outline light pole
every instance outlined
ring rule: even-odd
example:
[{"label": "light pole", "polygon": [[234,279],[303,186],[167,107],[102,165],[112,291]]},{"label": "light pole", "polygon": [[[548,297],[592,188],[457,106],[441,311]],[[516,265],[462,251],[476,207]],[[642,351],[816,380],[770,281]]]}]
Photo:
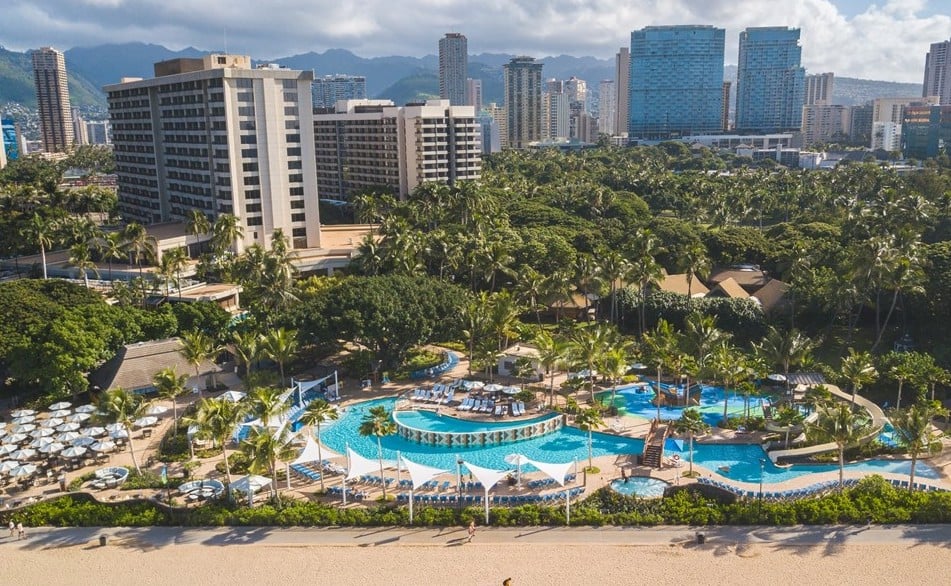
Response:
[{"label": "light pole", "polygon": [[461,467],[464,461],[460,458],[457,458],[456,462],[457,468],[457,505],[461,506],[462,500],[461,471]]},{"label": "light pole", "polygon": [[762,503],[763,495],[763,481],[765,465],[766,460],[761,458],[759,461],[760,465],[760,471],[759,494],[759,499]]}]

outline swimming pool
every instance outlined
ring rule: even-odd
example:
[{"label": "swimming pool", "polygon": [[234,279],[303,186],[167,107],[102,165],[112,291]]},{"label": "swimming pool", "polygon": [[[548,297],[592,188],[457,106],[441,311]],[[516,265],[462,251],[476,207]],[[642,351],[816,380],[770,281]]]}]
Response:
[{"label": "swimming pool", "polygon": [[[614,404],[620,414],[629,414],[653,420],[657,415],[657,409],[651,402],[655,394],[650,388],[637,385],[630,385],[617,388]],[[725,391],[719,387],[701,385],[698,408],[704,421],[711,426],[719,425],[722,420]],[[745,399],[743,394],[731,391],[726,401],[729,416],[741,416],[745,409]],[[662,406],[660,410],[661,420],[674,420],[680,418],[685,407],[681,406],[675,407]],[[753,416],[762,415],[762,407],[764,403],[768,404],[768,400],[761,397],[750,397],[750,409]],[[599,394],[598,399],[606,404],[611,402],[611,392]]]},{"label": "swimming pool", "polygon": [[613,480],[610,488],[619,493],[628,496],[634,496],[642,498],[659,498],[664,496],[665,491],[670,485],[668,482],[655,478],[643,476],[630,476],[630,477]]},{"label": "swimming pool", "polygon": [[[544,436],[496,446],[450,448],[413,443],[395,434],[382,438],[383,459],[395,460],[398,452],[411,461],[448,470],[455,470],[457,459],[461,458],[479,466],[501,470],[513,468],[503,460],[507,454],[517,453],[541,462],[564,463],[576,460],[584,465],[587,459],[587,433],[576,428],[567,426]],[[813,473],[835,472],[839,468],[834,464],[795,465],[788,468],[775,466],[759,444],[707,444],[695,443],[694,462],[728,479],[745,482],[760,482],[760,460],[764,460],[763,484],[779,483]],[[372,407],[381,405],[392,411],[396,400],[391,398],[352,404],[337,421],[322,425],[322,442],[331,449],[345,455],[348,446],[366,458],[377,458],[376,437],[362,436],[357,432],[363,416]],[[593,456],[642,454],[643,440],[595,432],[593,436]],[[907,475],[910,470],[910,460],[885,460],[877,459],[846,465],[846,470],[870,474],[889,473]],[[669,440],[664,449],[667,456],[679,455],[686,466],[689,448],[687,442]],[[938,472],[928,464],[918,461],[915,476],[927,479],[940,479]],[[527,465],[522,470],[532,470]]]},{"label": "swimming pool", "polygon": [[394,419],[397,423],[413,429],[434,432],[445,433],[488,432],[501,431],[518,428],[560,417],[556,412],[529,419],[509,420],[496,422],[492,421],[479,421],[463,419],[448,415],[439,414],[430,410],[407,410],[394,412]]}]

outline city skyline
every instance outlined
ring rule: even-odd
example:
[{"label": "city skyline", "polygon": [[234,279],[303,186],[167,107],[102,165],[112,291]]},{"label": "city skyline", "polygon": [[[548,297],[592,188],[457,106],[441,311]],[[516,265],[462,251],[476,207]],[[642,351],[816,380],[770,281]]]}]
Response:
[{"label": "city skyline", "polygon": [[233,53],[250,54],[265,60],[332,48],[344,48],[362,56],[434,54],[434,43],[446,30],[456,30],[468,36],[471,53],[511,53],[540,57],[563,54],[610,59],[636,29],[658,25],[709,25],[726,29],[726,64],[735,64],[739,31],[751,26],[788,26],[802,29],[803,65],[810,73],[834,71],[837,76],[912,82],[921,82],[924,57],[932,43],[948,40],[951,23],[948,7],[937,0],[883,0],[877,3],[854,0],[789,0],[778,12],[776,3],[765,0],[644,0],[636,2],[609,0],[600,3],[566,4],[517,1],[504,6],[480,6],[478,11],[461,0],[449,0],[434,6],[411,0],[397,12],[371,1],[359,10],[335,3],[322,7],[323,0],[286,0],[279,11],[259,11],[250,1],[234,0],[225,11],[224,0],[185,1],[181,0],[85,0],[67,3],[63,0],[9,0],[5,19],[0,24],[0,44],[19,51],[50,45],[60,48],[137,41],[161,44],[175,50],[190,46],[208,50],[224,48]]}]

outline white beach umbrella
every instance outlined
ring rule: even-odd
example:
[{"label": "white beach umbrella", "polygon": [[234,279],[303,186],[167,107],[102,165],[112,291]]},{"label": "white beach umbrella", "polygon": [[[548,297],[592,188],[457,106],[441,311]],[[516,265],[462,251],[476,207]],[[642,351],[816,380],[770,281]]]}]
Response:
[{"label": "white beach umbrella", "polygon": [[10,432],[14,434],[25,434],[30,432],[36,429],[38,427],[34,424],[30,423],[22,423],[14,426],[10,428]]},{"label": "white beach umbrella", "polygon": [[38,449],[42,454],[54,454],[60,452],[64,450],[66,446],[62,443],[58,442],[52,442]]},{"label": "white beach umbrella", "polygon": [[72,405],[70,402],[62,401],[53,404],[49,406],[50,411],[69,409]]},{"label": "white beach umbrella", "polygon": [[30,447],[36,449],[40,449],[50,444],[55,443],[53,439],[48,437],[42,437],[34,440],[29,444]]},{"label": "white beach umbrella", "polygon": [[76,413],[66,417],[66,421],[74,423],[83,423],[91,418],[91,414],[85,413]]},{"label": "white beach umbrella", "polygon": [[56,431],[63,432],[76,431],[80,429],[80,424],[75,422],[67,422],[56,427]]},{"label": "white beach umbrella", "polygon": [[119,429],[121,430],[116,430],[109,433],[109,437],[113,439],[127,439],[129,436],[128,432],[124,429]]},{"label": "white beach umbrella", "polygon": [[64,418],[70,415],[71,411],[67,409],[60,409],[51,412],[49,417],[58,418]]},{"label": "white beach umbrella", "polygon": [[108,431],[106,427],[98,426],[95,426],[84,429],[82,433],[87,436],[94,437],[105,435]]},{"label": "white beach umbrella", "polygon": [[7,456],[18,449],[18,446],[11,444],[2,444],[0,447],[0,457]]},{"label": "white beach umbrella", "polygon": [[110,423],[105,426],[105,431],[110,432],[120,429],[125,429],[124,425],[119,423]]},{"label": "white beach umbrella", "polygon": [[36,450],[29,448],[23,448],[10,453],[10,458],[18,460],[29,460],[35,457],[37,453]]},{"label": "white beach umbrella", "polygon": [[34,415],[27,415],[15,418],[12,421],[13,424],[30,424],[35,422],[36,418]]},{"label": "white beach umbrella", "polygon": [[1,438],[9,434],[9,432],[5,427],[4,425],[0,425],[0,438]]},{"label": "white beach umbrella", "polygon": [[221,394],[218,398],[229,402],[236,403],[242,400],[246,395],[245,393],[233,390],[229,390]]},{"label": "white beach umbrella", "polygon": [[87,447],[97,442],[97,440],[91,437],[85,436],[81,436],[76,438],[71,442],[73,446],[78,446]]},{"label": "white beach umbrella", "polygon": [[56,441],[64,443],[71,443],[77,438],[82,437],[80,433],[76,432],[65,432],[61,433],[55,437]]},{"label": "white beach umbrella", "polygon": [[116,444],[112,441],[108,440],[104,440],[91,444],[89,448],[97,452],[107,452],[112,451],[116,448]]},{"label": "white beach umbrella", "polygon": [[498,384],[492,383],[485,385],[483,389],[487,392],[492,393],[502,390],[503,386]]},{"label": "white beach umbrella", "polygon": [[53,429],[49,428],[37,428],[29,433],[30,437],[36,438],[47,437],[51,436],[57,432]]},{"label": "white beach umbrella", "polygon": [[0,462],[0,473],[5,474],[21,465],[18,461],[14,460],[8,460],[6,461]]},{"label": "white beach umbrella", "polygon": [[61,452],[61,456],[68,458],[75,458],[83,456],[87,452],[87,448],[80,446],[73,446],[65,449]]},{"label": "white beach umbrella", "polygon": [[22,443],[30,437],[24,433],[12,433],[2,438],[2,443],[8,445],[16,445]]},{"label": "white beach umbrella", "polygon": [[133,422],[134,427],[147,427],[156,425],[158,421],[158,418],[153,416],[146,416],[138,419]]},{"label": "white beach umbrella", "polygon": [[43,428],[54,428],[66,422],[62,419],[57,417],[52,417],[41,422],[40,425]]},{"label": "white beach umbrella", "polygon": [[22,409],[13,411],[10,415],[12,418],[16,418],[26,416],[36,415],[36,411],[29,409]]},{"label": "white beach umbrella", "polygon": [[145,413],[149,416],[160,416],[165,414],[170,411],[170,408],[166,406],[158,404],[154,404],[147,408]]},{"label": "white beach umbrella", "polygon": [[97,409],[95,405],[89,404],[85,404],[77,407],[73,410],[77,413],[94,413]]},{"label": "white beach umbrella", "polygon": [[22,464],[14,468],[9,471],[8,475],[13,478],[17,478],[28,477],[32,476],[36,473],[37,469],[36,465],[30,464]]}]

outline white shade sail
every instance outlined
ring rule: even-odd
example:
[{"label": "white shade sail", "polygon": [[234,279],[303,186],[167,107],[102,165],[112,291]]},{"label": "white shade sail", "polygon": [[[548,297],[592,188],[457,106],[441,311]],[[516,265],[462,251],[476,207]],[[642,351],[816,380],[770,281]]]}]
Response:
[{"label": "white shade sail", "polygon": [[575,462],[561,463],[546,463],[536,461],[523,457],[522,462],[533,466],[554,480],[561,486],[565,486],[565,478]]},{"label": "white shade sail", "polygon": [[221,394],[217,399],[222,399],[229,402],[236,403],[242,400],[246,395],[245,393],[237,391],[230,390]]},{"label": "white shade sail", "polygon": [[230,488],[245,493],[255,493],[270,485],[271,479],[265,477],[254,475],[249,475],[235,481],[230,484]]},{"label": "white shade sail", "polygon": [[448,471],[438,468],[428,466],[412,462],[401,455],[400,459],[403,466],[409,473],[412,480],[414,490],[419,488],[439,475],[447,473]]},{"label": "white shade sail", "polygon": [[316,442],[312,437],[307,437],[305,445],[299,455],[291,464],[300,464],[318,461],[318,447]]},{"label": "white shade sail", "polygon": [[464,465],[483,486],[488,491],[493,487],[510,472],[506,470],[495,470],[481,467],[466,461]]},{"label": "white shade sail", "polygon": [[350,480],[373,472],[374,470],[378,470],[379,464],[377,461],[365,458],[348,447],[347,449],[348,463],[348,472],[346,476],[346,480]]}]

